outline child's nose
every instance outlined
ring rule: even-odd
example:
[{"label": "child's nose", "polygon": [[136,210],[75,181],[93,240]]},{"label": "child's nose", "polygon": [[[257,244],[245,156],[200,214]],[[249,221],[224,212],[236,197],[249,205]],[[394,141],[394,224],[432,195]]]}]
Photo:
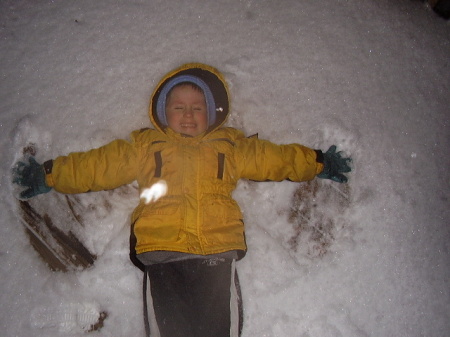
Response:
[{"label": "child's nose", "polygon": [[184,115],[187,116],[192,116],[193,114],[193,108],[191,107],[186,107],[185,112],[184,110]]}]

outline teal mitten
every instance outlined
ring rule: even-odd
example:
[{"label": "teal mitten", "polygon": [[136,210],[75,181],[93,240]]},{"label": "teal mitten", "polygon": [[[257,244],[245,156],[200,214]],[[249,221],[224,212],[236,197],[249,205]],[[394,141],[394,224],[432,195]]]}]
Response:
[{"label": "teal mitten", "polygon": [[34,157],[30,156],[29,159],[29,164],[21,161],[18,162],[13,169],[13,182],[23,187],[26,187],[26,189],[20,193],[20,197],[24,199],[29,199],[37,195],[49,192],[52,189],[45,183],[45,172],[43,166],[36,161]]},{"label": "teal mitten", "polygon": [[323,161],[324,169],[317,177],[325,179],[330,179],[340,183],[344,183],[348,180],[346,176],[341,173],[346,173],[351,172],[351,167],[347,164],[353,159],[349,158],[344,158],[341,156],[341,152],[336,152],[336,146],[334,145],[328,149],[326,153],[323,153]]}]

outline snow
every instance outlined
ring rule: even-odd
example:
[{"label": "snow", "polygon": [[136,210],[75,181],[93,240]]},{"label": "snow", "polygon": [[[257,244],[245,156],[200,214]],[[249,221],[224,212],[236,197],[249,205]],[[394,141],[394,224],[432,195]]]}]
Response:
[{"label": "snow", "polygon": [[[402,0],[244,1],[233,0],[151,1],[94,1],[4,0],[0,2],[0,145],[2,150],[0,204],[2,223],[0,227],[1,336],[83,336],[83,332],[38,324],[34,321],[42,311],[80,306],[109,312],[104,327],[93,336],[143,336],[141,272],[128,261],[129,217],[138,196],[117,192],[103,192],[82,196],[83,203],[98,205],[86,214],[88,225],[79,234],[98,258],[93,268],[75,273],[52,273],[33,250],[20,222],[12,194],[10,170],[17,158],[20,146],[31,140],[39,144],[38,162],[74,151],[82,151],[105,144],[116,138],[126,138],[132,130],[150,126],[147,114],[149,96],[159,78],[170,70],[186,62],[203,62],[221,69],[229,82],[232,95],[232,113],[227,124],[278,143],[296,142],[325,150],[334,143],[354,160],[346,190],[321,180],[318,193],[295,204],[294,194],[306,184],[241,182],[235,194],[245,214],[248,254],[237,266],[243,289],[245,322],[243,336],[311,337],[412,336],[447,336],[450,330],[449,188],[450,26],[421,1]],[[325,249],[318,252],[313,227],[292,241],[296,231],[295,207],[313,206],[310,221],[328,223]],[[105,208],[103,200],[109,200],[114,209]],[[50,198],[55,192],[38,198]]]}]

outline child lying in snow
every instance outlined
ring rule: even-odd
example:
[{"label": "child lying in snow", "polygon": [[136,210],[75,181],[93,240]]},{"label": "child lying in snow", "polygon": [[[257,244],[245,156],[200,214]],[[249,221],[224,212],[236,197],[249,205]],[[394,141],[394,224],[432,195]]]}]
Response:
[{"label": "child lying in snow", "polygon": [[[145,277],[149,276],[153,307],[149,312],[155,313],[157,326],[150,328],[164,336],[238,336],[241,323],[236,320],[237,305],[235,261],[243,257],[246,251],[243,218],[239,207],[231,196],[239,179],[307,181],[317,177],[346,183],[345,171],[350,173],[349,158],[342,158],[334,145],[325,153],[296,144],[278,145],[255,138],[247,138],[237,129],[222,127],[229,113],[229,97],[227,85],[221,73],[212,67],[201,64],[187,64],[169,73],[160,81],[151,98],[149,114],[155,129],[145,129],[133,132],[130,141],[117,140],[100,148],[82,153],[73,153],[48,161],[41,165],[31,158],[28,163],[19,163],[14,170],[14,182],[27,188],[20,194],[25,199],[48,192],[53,188],[60,193],[78,193],[111,189],[137,181],[141,192],[164,179],[167,185],[167,193],[156,201],[143,198],[132,214],[132,234],[135,238],[137,259],[145,266]],[[146,330],[149,335],[148,318],[146,314]]]}]

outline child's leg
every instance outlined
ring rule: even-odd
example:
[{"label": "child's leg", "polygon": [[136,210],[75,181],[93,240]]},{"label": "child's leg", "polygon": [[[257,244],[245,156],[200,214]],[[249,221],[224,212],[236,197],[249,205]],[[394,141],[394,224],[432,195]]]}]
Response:
[{"label": "child's leg", "polygon": [[232,277],[230,306],[231,314],[231,324],[230,337],[240,337],[242,332],[243,326],[243,306],[241,290],[240,284],[236,268],[235,267],[235,261],[233,261],[232,270]]},{"label": "child's leg", "polygon": [[147,268],[150,282],[150,293],[152,297],[154,312],[160,334],[161,337],[171,336],[176,337],[189,336],[193,336],[190,319],[188,313],[191,312],[188,295],[185,289],[186,282],[184,278],[180,262],[168,263],[152,265]]},{"label": "child's leg", "polygon": [[[155,265],[148,267],[154,309],[161,337],[193,336],[198,337],[227,337],[235,335],[239,323],[231,317],[231,307],[238,308],[229,301],[237,301],[236,292],[232,295],[231,289],[234,288],[234,263],[229,260],[211,260],[194,259],[184,261]],[[231,328],[232,320],[236,328]]]}]

